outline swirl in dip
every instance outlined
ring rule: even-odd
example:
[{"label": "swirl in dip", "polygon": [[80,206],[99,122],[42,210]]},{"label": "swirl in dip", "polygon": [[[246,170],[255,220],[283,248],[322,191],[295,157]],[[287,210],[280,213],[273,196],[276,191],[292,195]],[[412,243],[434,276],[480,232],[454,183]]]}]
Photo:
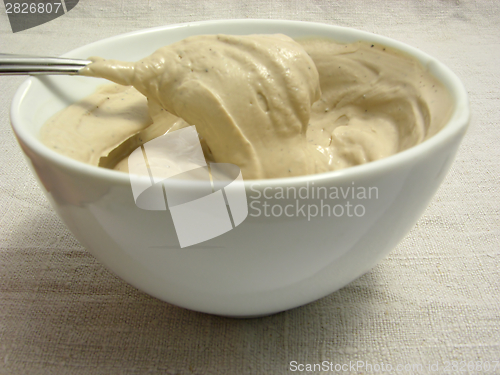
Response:
[{"label": "swirl in dip", "polygon": [[[41,129],[41,139],[49,147],[72,158],[95,165],[114,148],[140,131],[140,141],[144,143],[157,136],[191,125],[196,125],[207,161],[238,164],[245,179],[288,177],[325,172],[365,163],[389,156],[420,143],[438,132],[446,123],[453,109],[451,97],[442,84],[415,59],[383,46],[363,42],[340,44],[330,40],[312,38],[296,41],[284,35],[251,35],[247,36],[203,35],[188,38],[160,49],[144,59],[134,63],[92,58],[94,62],[82,71],[84,75],[106,78],[119,84],[102,86],[94,94],[56,114]],[[127,172],[126,158],[114,168]]]}]

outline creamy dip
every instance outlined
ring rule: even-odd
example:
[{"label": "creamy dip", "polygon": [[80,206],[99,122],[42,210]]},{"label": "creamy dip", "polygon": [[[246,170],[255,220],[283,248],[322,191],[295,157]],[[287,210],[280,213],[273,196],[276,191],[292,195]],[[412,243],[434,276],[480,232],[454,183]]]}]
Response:
[{"label": "creamy dip", "polygon": [[[143,60],[133,63],[95,58],[82,74],[105,78],[126,86],[108,85],[101,88],[94,94],[62,111],[47,122],[41,130],[41,139],[48,146],[63,154],[96,166],[99,159],[127,138],[142,130],[140,142],[146,142],[156,136],[190,125],[196,125],[208,161],[231,163],[240,166],[244,179],[284,177],[312,174],[349,167],[386,157],[418,144],[438,132],[449,119],[452,109],[451,97],[441,83],[413,58],[396,52],[385,46],[366,43],[341,44],[322,39],[293,40],[283,35],[254,35],[246,36],[204,35],[189,38],[162,48]],[[117,165],[116,169],[127,171],[126,160]]]}]

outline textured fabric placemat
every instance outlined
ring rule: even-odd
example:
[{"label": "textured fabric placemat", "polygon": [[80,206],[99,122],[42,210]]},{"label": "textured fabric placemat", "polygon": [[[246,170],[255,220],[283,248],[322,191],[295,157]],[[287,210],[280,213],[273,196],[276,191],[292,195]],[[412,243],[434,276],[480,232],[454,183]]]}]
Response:
[{"label": "textured fabric placemat", "polygon": [[[332,363],[342,373],[440,373],[500,374],[500,191],[500,73],[500,3],[496,1],[362,1],[228,1],[81,1],[67,14],[40,26],[13,34],[4,9],[0,5],[0,52],[58,55],[82,45],[125,32],[174,23],[212,19],[253,18],[306,20],[352,27],[392,37],[417,47],[441,60],[457,73],[469,91],[473,118],[454,165],[423,217],[397,248],[373,270],[336,293],[308,305],[265,318],[246,320],[229,319],[193,312],[164,303],[133,288],[111,274],[78,243],[56,216],[29,172],[9,124],[9,106],[14,93],[24,78],[0,76],[0,374],[291,374],[298,365]],[[399,372],[396,365],[408,366]]]}]

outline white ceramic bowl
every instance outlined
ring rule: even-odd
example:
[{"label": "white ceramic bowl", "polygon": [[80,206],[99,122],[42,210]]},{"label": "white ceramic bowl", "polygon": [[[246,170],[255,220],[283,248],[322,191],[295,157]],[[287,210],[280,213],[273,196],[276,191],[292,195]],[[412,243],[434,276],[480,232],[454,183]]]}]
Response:
[{"label": "white ceramic bowl", "polygon": [[[456,75],[435,59],[416,49],[391,39],[348,28],[304,22],[263,20],[227,20],[174,25],[135,32],[103,40],[80,48],[64,56],[82,58],[94,55],[132,61],[147,55],[162,46],[193,35],[223,33],[228,34],[283,33],[292,37],[321,36],[344,42],[364,40],[393,47],[417,57],[451,91],[455,107],[451,120],[437,135],[417,146],[385,159],[348,169],[310,176],[245,182],[251,207],[245,221],[234,229],[209,241],[181,249],[170,216],[167,212],[142,210],[135,205],[128,175],[83,164],[55,153],[39,142],[38,132],[43,123],[57,111],[91,93],[103,81],[91,78],[55,76],[29,79],[22,84],[14,98],[11,111],[12,126],[30,165],[49,201],[76,238],[99,260],[127,282],[160,299],[193,310],[229,316],[259,316],[278,312],[305,304],[332,293],[368,271],[392,249],[407,234],[427,206],[449,168],[469,122],[469,107],[466,91]],[[373,188],[371,199],[356,200],[349,196],[322,202],[342,206],[345,214],[337,216],[325,214],[308,219],[301,214],[300,207],[321,206],[321,200],[312,196],[313,187],[340,188],[356,187]],[[278,197],[264,198],[263,194],[274,196],[280,187],[301,189],[304,197],[308,185],[309,199],[282,199]],[[256,208],[263,209],[264,200],[270,207],[292,204],[287,215],[278,216],[279,207],[269,217],[257,216]],[[348,204],[364,206],[364,215],[347,214]],[[195,185],[185,182],[183,189],[196,189]]]}]

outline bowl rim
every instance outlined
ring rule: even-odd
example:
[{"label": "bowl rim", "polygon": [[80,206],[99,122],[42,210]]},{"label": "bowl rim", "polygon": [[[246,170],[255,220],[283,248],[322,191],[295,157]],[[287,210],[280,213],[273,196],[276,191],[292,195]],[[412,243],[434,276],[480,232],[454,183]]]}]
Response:
[{"label": "bowl rim", "polygon": [[[391,38],[348,27],[314,22],[287,20],[259,19],[225,19],[172,24],[139,30],[117,35],[90,43],[65,53],[61,57],[75,57],[81,49],[95,46],[128,37],[188,27],[223,27],[241,25],[241,24],[292,27],[302,27],[314,29],[330,30],[334,33],[352,35],[357,40],[370,41],[394,48],[415,57],[422,62],[426,61],[428,66],[432,64],[434,68],[438,70],[443,77],[435,77],[448,87],[455,106],[449,120],[439,132],[421,143],[391,156],[367,163],[338,170],[309,175],[264,179],[249,179],[244,181],[246,186],[250,185],[257,186],[286,186],[315,181],[335,179],[342,180],[351,179],[373,173],[382,172],[395,168],[409,162],[419,156],[438,149],[456,136],[464,134],[470,122],[470,109],[468,95],[464,85],[454,72],[438,60],[417,48]],[[50,149],[41,142],[38,137],[24,127],[19,112],[23,100],[30,89],[36,77],[30,77],[21,84],[14,95],[10,110],[10,117],[11,125],[19,143],[23,143],[36,153],[57,166],[67,169],[79,174],[120,184],[130,184],[130,174],[94,166],[70,158]]]}]

